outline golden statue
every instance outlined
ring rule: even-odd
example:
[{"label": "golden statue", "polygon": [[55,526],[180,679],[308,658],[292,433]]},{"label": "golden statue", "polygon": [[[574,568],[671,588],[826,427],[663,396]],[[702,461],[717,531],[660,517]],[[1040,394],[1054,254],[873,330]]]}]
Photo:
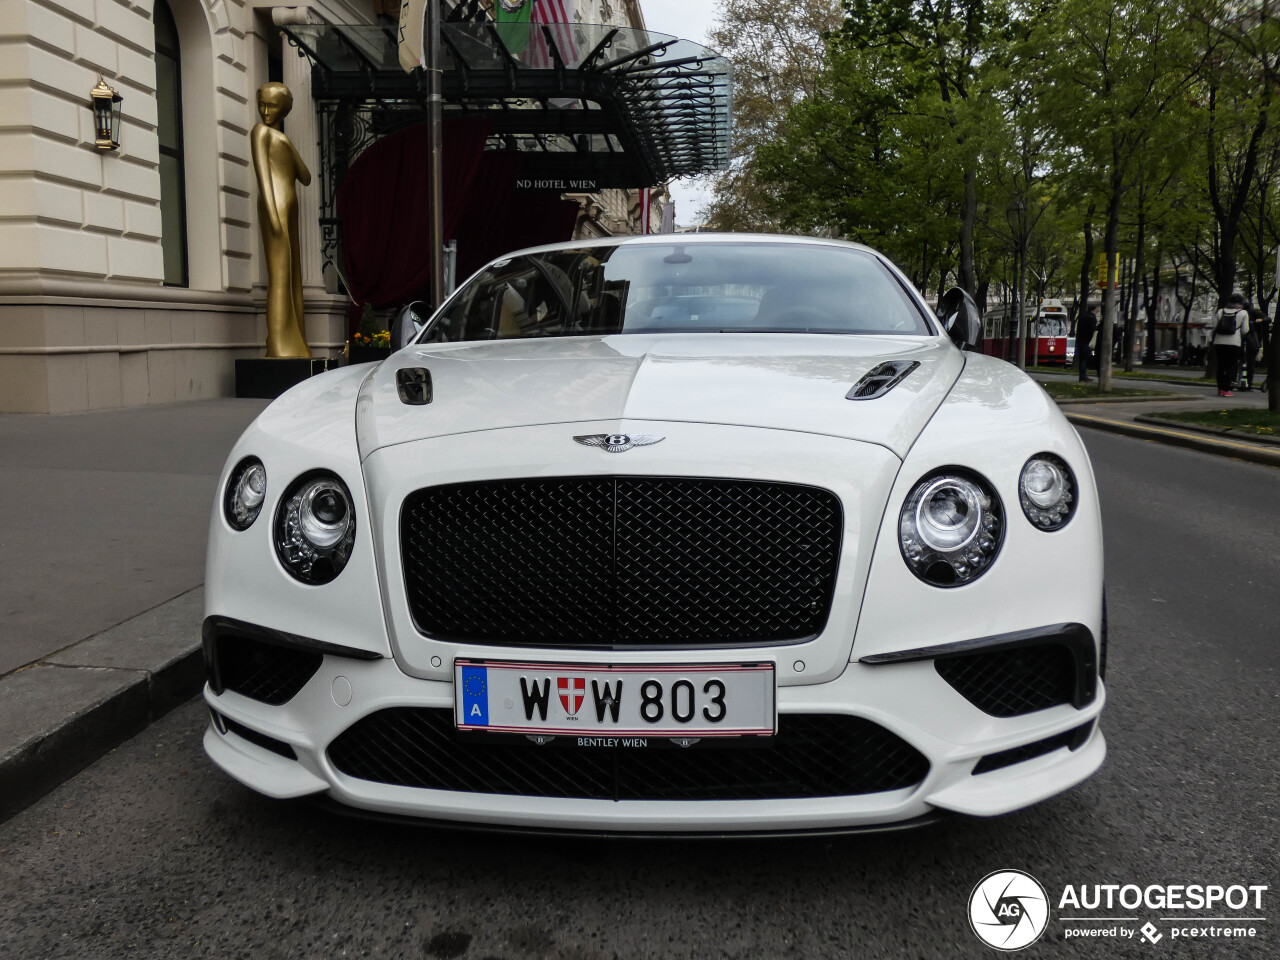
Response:
[{"label": "golden statue", "polygon": [[250,133],[253,161],[259,191],[258,213],[268,271],[267,318],[267,356],[272,358],[311,357],[306,340],[303,306],[298,204],[295,180],[306,186],[311,183],[311,174],[292,143],[280,128],[293,104],[292,95],[282,82],[270,82],[260,87],[257,93],[257,103],[262,122],[255,124]]}]

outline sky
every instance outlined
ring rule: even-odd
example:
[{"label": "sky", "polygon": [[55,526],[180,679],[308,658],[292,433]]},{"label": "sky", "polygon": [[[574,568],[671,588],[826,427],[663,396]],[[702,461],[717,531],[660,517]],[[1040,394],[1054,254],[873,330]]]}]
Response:
[{"label": "sky", "polygon": [[[717,0],[640,0],[647,28],[653,32],[664,33],[705,44],[715,16]],[[693,179],[683,179],[671,182],[670,189],[675,205],[675,221],[680,226],[693,225],[698,208],[706,205],[710,198],[709,191]]]}]

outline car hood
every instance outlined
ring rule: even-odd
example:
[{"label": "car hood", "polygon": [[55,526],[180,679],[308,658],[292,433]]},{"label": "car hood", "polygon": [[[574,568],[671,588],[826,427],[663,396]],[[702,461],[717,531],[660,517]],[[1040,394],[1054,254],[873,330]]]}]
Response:
[{"label": "car hood", "polygon": [[[362,459],[381,447],[429,438],[501,428],[588,421],[617,421],[622,433],[628,420],[713,423],[814,433],[880,444],[903,456],[955,382],[963,366],[963,356],[949,342],[936,338],[769,334],[671,334],[536,339],[407,347],[376,367],[361,388],[357,408],[357,435]],[[877,364],[890,360],[918,361],[919,366],[885,394],[874,399],[851,401],[845,397],[853,385]],[[433,402],[418,407],[402,403],[397,392],[397,370],[413,367],[429,369],[433,387]]]}]

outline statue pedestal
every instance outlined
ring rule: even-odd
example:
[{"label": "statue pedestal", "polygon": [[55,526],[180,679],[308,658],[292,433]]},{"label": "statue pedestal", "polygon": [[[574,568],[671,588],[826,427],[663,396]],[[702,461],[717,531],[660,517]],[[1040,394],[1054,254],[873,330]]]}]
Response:
[{"label": "statue pedestal", "polygon": [[235,394],[237,398],[275,399],[288,389],[315,375],[323,372],[336,363],[326,358],[242,358],[235,361]]}]

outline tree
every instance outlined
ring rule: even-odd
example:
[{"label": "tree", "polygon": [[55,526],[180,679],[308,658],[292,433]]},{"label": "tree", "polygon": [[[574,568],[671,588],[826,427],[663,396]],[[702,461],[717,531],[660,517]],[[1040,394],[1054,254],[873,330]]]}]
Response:
[{"label": "tree", "polygon": [[1009,9],[999,0],[846,0],[847,15],[837,42],[845,50],[866,50],[903,65],[897,74],[905,100],[909,100],[923,116],[930,117],[950,132],[954,147],[935,156],[935,162],[949,162],[956,167],[962,183],[961,210],[957,234],[959,261],[959,284],[972,294],[978,289],[974,257],[974,236],[978,212],[978,170],[982,125],[980,121],[986,114],[982,83],[990,58],[990,48],[1000,29],[1009,23]]},{"label": "tree", "polygon": [[1177,105],[1183,102],[1198,65],[1185,21],[1174,7],[1159,0],[1066,0],[1038,24],[1041,49],[1058,49],[1046,73],[1049,82],[1042,102],[1064,150],[1069,150],[1097,174],[1105,204],[1104,247],[1109,266],[1099,341],[1100,363],[1099,390],[1110,391],[1113,330],[1117,319],[1116,277],[1122,209],[1126,194],[1135,185],[1145,154],[1171,130]]},{"label": "tree", "polygon": [[700,212],[714,229],[743,231],[776,229],[779,225],[775,204],[768,188],[758,179],[756,150],[783,135],[788,110],[816,92],[816,78],[823,65],[825,35],[840,24],[839,0],[783,0],[779,3],[762,0],[726,0],[710,36],[711,45],[734,63],[734,109],[735,137],[731,167],[712,181],[713,198],[708,208]]}]

